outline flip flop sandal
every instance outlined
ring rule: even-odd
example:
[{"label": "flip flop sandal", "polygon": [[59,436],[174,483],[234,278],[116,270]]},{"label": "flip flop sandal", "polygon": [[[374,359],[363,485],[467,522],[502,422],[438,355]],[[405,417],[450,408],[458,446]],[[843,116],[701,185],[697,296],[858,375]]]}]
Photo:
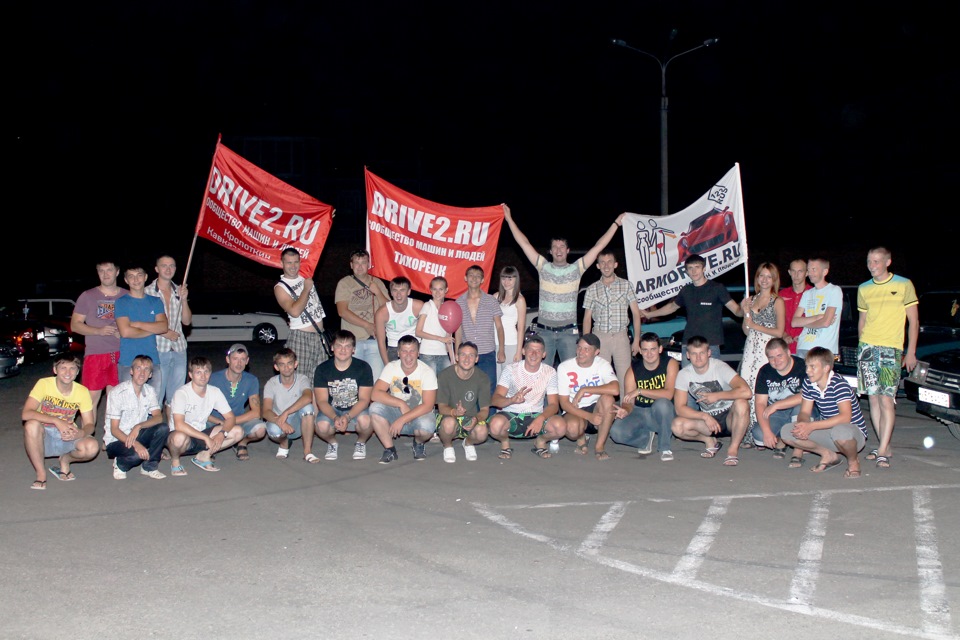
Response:
[{"label": "flip flop sandal", "polygon": [[785,450],[783,449],[774,449],[773,453],[773,457],[776,459],[784,459],[786,455]]},{"label": "flip flop sandal", "polygon": [[46,490],[46,481],[37,480],[31,485],[30,489],[37,490]]},{"label": "flip flop sandal", "polygon": [[816,473],[821,473],[829,470],[841,464],[844,460],[844,456],[838,456],[837,459],[829,463],[821,463],[810,469],[811,472]]},{"label": "flip flop sandal", "polygon": [[513,448],[504,448],[499,451],[498,458],[504,460],[508,460],[512,458]]},{"label": "flip flop sandal", "polygon": [[802,468],[804,461],[802,457],[792,456],[790,459],[788,466],[790,468]]},{"label": "flip flop sandal", "polygon": [[877,459],[879,455],[879,453],[878,449],[872,449],[865,457],[865,459],[868,460],[873,461]]},{"label": "flip flop sandal", "polygon": [[531,449],[534,454],[541,458],[546,459],[551,457],[551,455],[548,448],[541,448],[535,447]]},{"label": "flip flop sandal", "polygon": [[315,455],[313,453],[309,453],[303,458],[306,462],[311,464],[315,464],[319,463],[320,459]]},{"label": "flip flop sandal", "polygon": [[722,446],[722,441],[717,440],[714,447],[709,447],[699,454],[703,458],[711,458],[715,457],[717,453],[721,450]]},{"label": "flip flop sandal", "polygon": [[250,459],[248,451],[248,447],[244,445],[235,445],[235,450],[236,458],[241,461],[246,461]]},{"label": "flip flop sandal", "polygon": [[605,461],[610,459],[610,455],[605,451],[600,451],[595,453],[597,461]]},{"label": "flip flop sandal", "polygon": [[182,465],[178,465],[176,466],[171,466],[171,475],[174,476],[179,477],[188,475],[187,471],[186,471]]},{"label": "flip flop sandal", "polygon": [[220,469],[214,465],[212,461],[202,461],[196,458],[192,458],[191,460],[194,465],[205,471],[212,472],[218,472]]},{"label": "flip flop sandal", "polygon": [[48,468],[49,472],[56,478],[61,481],[67,482],[76,480],[76,477],[71,471],[63,472],[59,466]]},{"label": "flip flop sandal", "polygon": [[738,456],[730,456],[728,455],[725,459],[723,463],[724,466],[731,466],[729,467],[737,466],[739,462]]},{"label": "flip flop sandal", "polygon": [[888,456],[878,455],[876,458],[876,467],[881,468],[890,468],[890,458],[893,456]]}]

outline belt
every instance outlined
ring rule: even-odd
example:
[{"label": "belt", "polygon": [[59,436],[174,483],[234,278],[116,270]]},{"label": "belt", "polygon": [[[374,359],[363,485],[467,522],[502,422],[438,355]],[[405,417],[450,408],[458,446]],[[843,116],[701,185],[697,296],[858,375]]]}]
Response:
[{"label": "belt", "polygon": [[562,331],[570,329],[574,329],[578,328],[578,324],[570,324],[556,327],[546,326],[541,324],[537,322],[531,322],[532,326],[541,329],[553,331]]}]

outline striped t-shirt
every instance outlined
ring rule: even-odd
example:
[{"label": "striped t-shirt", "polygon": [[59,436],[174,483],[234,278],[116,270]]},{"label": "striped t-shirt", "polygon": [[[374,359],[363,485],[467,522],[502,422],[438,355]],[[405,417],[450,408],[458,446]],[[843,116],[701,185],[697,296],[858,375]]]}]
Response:
[{"label": "striped t-shirt", "polygon": [[582,260],[560,266],[546,260],[543,256],[539,256],[536,267],[539,273],[539,305],[537,322],[545,326],[557,327],[577,324],[577,300],[581,275],[586,269]]},{"label": "striped t-shirt", "polygon": [[524,360],[504,367],[497,384],[507,388],[506,397],[513,397],[521,388],[528,387],[528,391],[523,402],[518,403],[504,407],[503,411],[513,413],[542,413],[545,406],[545,399],[547,395],[559,395],[557,370],[547,364],[541,363],[537,371],[531,372],[526,370]]},{"label": "striped t-shirt", "polygon": [[831,418],[840,414],[838,404],[845,401],[850,402],[852,410],[852,418],[851,422],[857,426],[866,438],[868,433],[865,421],[860,408],[859,401],[849,383],[842,377],[831,371],[826,388],[822,392],[819,386],[807,379],[803,381],[802,396],[804,400],[813,400],[823,419]]}]

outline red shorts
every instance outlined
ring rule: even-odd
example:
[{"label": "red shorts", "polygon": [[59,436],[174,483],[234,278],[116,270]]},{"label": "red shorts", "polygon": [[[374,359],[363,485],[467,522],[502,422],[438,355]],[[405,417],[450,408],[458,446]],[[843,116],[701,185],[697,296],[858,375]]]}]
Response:
[{"label": "red shorts", "polygon": [[118,372],[119,352],[88,355],[84,357],[81,378],[81,384],[91,391],[100,391],[109,386],[115,386],[119,383]]}]

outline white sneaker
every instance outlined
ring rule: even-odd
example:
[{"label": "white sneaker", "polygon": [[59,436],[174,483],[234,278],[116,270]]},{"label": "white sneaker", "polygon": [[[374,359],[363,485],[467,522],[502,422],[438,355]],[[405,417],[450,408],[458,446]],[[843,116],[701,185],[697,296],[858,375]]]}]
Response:
[{"label": "white sneaker", "polygon": [[352,456],[354,460],[362,460],[366,458],[366,447],[365,443],[361,442],[357,442],[355,445],[353,456]]},{"label": "white sneaker", "polygon": [[673,461],[674,457],[672,451],[668,450],[661,452],[660,460],[665,462],[668,461]]},{"label": "white sneaker", "polygon": [[325,460],[337,460],[338,456],[338,443],[328,443],[328,447],[325,456],[324,455]]},{"label": "white sneaker", "polygon": [[141,465],[140,471],[141,475],[149,477],[155,479],[161,479],[166,478],[166,475],[161,472],[157,469],[150,471],[145,471]]},{"label": "white sneaker", "polygon": [[476,461],[477,457],[476,446],[468,444],[465,438],[462,443],[466,460],[471,461]]},{"label": "white sneaker", "polygon": [[647,444],[642,448],[638,449],[638,454],[643,455],[647,455],[651,453],[653,449],[653,442],[656,435],[652,430],[649,434],[649,438]]},{"label": "white sneaker", "polygon": [[559,453],[559,440],[551,440],[548,447],[551,454],[555,454]]},{"label": "white sneaker", "polygon": [[443,447],[443,458],[444,462],[449,463],[456,463],[456,457],[455,452],[452,446],[450,447]]},{"label": "white sneaker", "polygon": [[119,469],[118,464],[116,459],[114,459],[113,464],[113,475],[114,479],[121,480],[126,479],[127,473]]}]

